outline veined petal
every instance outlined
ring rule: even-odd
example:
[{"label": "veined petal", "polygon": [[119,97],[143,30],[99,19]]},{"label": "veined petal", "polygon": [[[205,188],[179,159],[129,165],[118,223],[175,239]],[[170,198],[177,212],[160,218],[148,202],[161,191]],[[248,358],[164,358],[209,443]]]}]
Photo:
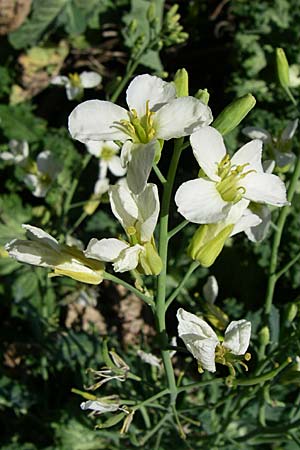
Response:
[{"label": "veined petal", "polygon": [[252,139],[258,139],[264,142],[265,143],[271,142],[272,140],[271,134],[266,130],[262,128],[258,127],[246,127],[242,129],[242,133],[248,137]]},{"label": "veined petal", "polygon": [[260,173],[251,173],[243,179],[241,184],[246,190],[244,197],[254,202],[260,203],[264,203],[276,206],[283,206],[288,204],[286,196],[286,189],[284,184],[280,178],[272,174]]},{"label": "veined petal", "polygon": [[120,156],[115,155],[111,157],[111,158],[108,162],[108,167],[112,174],[118,177],[124,176],[126,173],[127,169],[123,167],[122,168]]},{"label": "veined petal", "polygon": [[241,355],[245,354],[248,348],[250,340],[251,332],[251,322],[244,319],[237,321],[232,321],[228,326],[225,332],[225,336],[223,346],[227,348],[232,353],[236,355]]},{"label": "veined petal", "polygon": [[214,182],[199,178],[197,179],[188,181],[182,184],[177,191],[175,196],[175,200],[179,213],[188,220],[195,223],[202,224],[214,223],[226,218],[227,212],[230,207],[230,203],[224,201],[217,190]]},{"label": "veined petal", "polygon": [[178,327],[178,332],[179,336],[184,342],[187,348],[200,363],[203,368],[212,372],[215,372],[215,349],[219,342],[217,336],[211,327],[203,320],[181,308],[177,311]]},{"label": "veined petal", "polygon": [[262,141],[257,139],[256,139],[249,142],[243,146],[235,153],[231,159],[232,164],[238,166],[239,165],[248,164],[243,171],[254,170],[259,173],[263,173],[263,169],[261,161],[262,151]]},{"label": "veined petal", "polygon": [[253,227],[257,227],[262,221],[262,219],[256,214],[252,213],[250,209],[246,209],[240,219],[236,222],[234,227],[230,235],[231,236],[232,236],[241,232],[245,231],[247,236],[251,241],[248,234],[251,228]]},{"label": "veined petal", "polygon": [[116,124],[122,120],[128,120],[128,112],[123,108],[108,101],[93,100],[89,100],[78,105],[72,112],[69,117],[69,131],[72,137],[72,138],[84,143],[91,141],[116,140],[125,141],[128,137],[124,132],[117,129]]},{"label": "veined petal", "polygon": [[87,71],[83,71],[79,76],[81,81],[82,86],[85,88],[91,88],[95,87],[101,83],[102,78],[98,73],[91,71],[92,72]]},{"label": "veined petal", "polygon": [[156,131],[156,138],[167,140],[174,138],[178,138],[189,135],[201,127],[209,125],[212,121],[212,114],[210,108],[199,100],[190,96],[177,98],[171,101],[159,109],[157,113],[154,116],[154,127]]},{"label": "veined petal", "polygon": [[5,248],[8,252],[10,256],[20,262],[42,267],[52,267],[61,262],[61,259],[58,253],[51,247],[46,244],[40,243],[36,241],[29,241],[16,239],[6,244]]},{"label": "veined petal", "polygon": [[85,256],[106,262],[114,262],[119,258],[121,253],[124,249],[129,248],[129,244],[122,241],[118,239],[113,238],[97,240],[98,239],[92,238],[88,244],[87,248],[84,252]]},{"label": "veined petal", "polygon": [[[248,226],[245,226],[243,230],[250,241],[255,242],[259,242],[263,240],[266,236],[268,232],[271,222],[271,213],[269,207],[266,205],[255,205],[255,214],[250,210],[253,215],[261,221],[261,222],[248,224]],[[253,221],[254,223],[254,218]]]},{"label": "veined petal", "polygon": [[49,234],[47,233],[43,230],[37,227],[27,224],[22,224],[22,229],[23,227],[26,231],[27,236],[30,240],[39,242],[47,245],[53,248],[54,250],[59,251],[59,244],[57,240]]},{"label": "veined petal", "polygon": [[131,148],[130,159],[128,163],[127,174],[127,181],[129,189],[135,194],[138,194],[144,190],[148,180],[152,167],[157,146],[159,146],[158,141],[152,141],[147,144],[133,144]]},{"label": "veined petal", "polygon": [[138,222],[136,226],[139,232],[140,232],[141,242],[149,242],[154,232],[157,222],[160,208],[158,190],[156,184],[147,184],[143,192],[137,196],[137,202],[139,217]]},{"label": "veined petal", "polygon": [[211,180],[217,181],[221,180],[217,173],[218,165],[226,154],[226,150],[223,138],[221,134],[217,130],[212,127],[203,127],[191,135],[190,140],[194,155],[199,165],[205,173]]},{"label": "veined petal", "polygon": [[111,186],[109,194],[111,207],[113,213],[123,227],[126,232],[129,227],[135,226],[138,219],[139,211],[135,199],[133,195],[128,188],[127,184],[115,184],[117,185]]},{"label": "veined petal", "polygon": [[114,264],[113,265],[114,270],[117,272],[123,272],[132,270],[136,268],[138,264],[139,260],[139,256],[142,251],[144,251],[144,249],[141,245],[137,244],[136,245],[125,248],[120,254],[118,258]]},{"label": "veined petal", "polygon": [[164,81],[160,78],[146,74],[135,77],[129,85],[126,93],[127,103],[130,110],[135,109],[139,117],[142,117],[146,112],[146,102],[149,101],[150,110],[155,111],[164,104],[168,102],[176,97],[176,90],[174,85]]}]

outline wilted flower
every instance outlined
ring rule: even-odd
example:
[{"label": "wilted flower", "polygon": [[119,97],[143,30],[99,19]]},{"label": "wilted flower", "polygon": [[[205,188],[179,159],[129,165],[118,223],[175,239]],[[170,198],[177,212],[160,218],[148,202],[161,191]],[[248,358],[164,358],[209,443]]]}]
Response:
[{"label": "wilted flower", "polygon": [[212,372],[216,371],[215,361],[216,362],[232,367],[233,362],[241,362],[240,356],[245,354],[249,345],[251,333],[251,323],[245,320],[233,321],[229,324],[225,331],[224,341],[221,343],[212,328],[202,319],[193,314],[186,311],[181,308],[177,312],[179,337],[183,340],[187,348],[198,361],[200,371],[204,369]]},{"label": "wilted flower", "polygon": [[6,244],[5,248],[8,252],[10,256],[21,262],[31,264],[36,266],[45,267],[53,269],[54,275],[64,275],[79,281],[90,284],[99,284],[103,279],[104,265],[100,262],[86,257],[83,252],[75,247],[59,244],[57,240],[41,229],[30,225],[21,225],[27,232],[28,240],[24,240],[16,239]]},{"label": "wilted flower", "polygon": [[140,349],[137,351],[137,355],[141,358],[141,360],[150,365],[156,367],[160,369],[161,367],[161,359],[157,357],[151,353],[146,353]]},{"label": "wilted flower", "polygon": [[209,124],[212,120],[211,110],[199,100],[189,96],[176,98],[176,90],[173,84],[164,81],[157,77],[146,74],[134,77],[127,90],[127,102],[129,111],[108,101],[92,100],[81,103],[74,109],[69,118],[69,130],[72,137],[86,144],[90,141],[117,140],[126,143],[122,150],[121,157],[124,165],[129,165],[127,179],[129,187],[136,194],[141,192],[144,188],[150,173],[155,154],[159,146],[157,139],[166,140],[187,136],[200,127]]},{"label": "wilted flower", "polygon": [[96,382],[91,386],[86,389],[92,390],[96,390],[104,384],[110,381],[115,379],[122,382],[126,381],[130,368],[122,358],[114,351],[110,351],[109,354],[111,358],[111,362],[109,366],[104,366],[99,370],[89,369],[89,372],[93,374],[95,378]]},{"label": "wilted flower", "polygon": [[65,76],[57,76],[52,79],[51,84],[56,85],[60,85],[65,86],[68,100],[72,100],[81,97],[83,93],[83,90],[89,88],[93,88],[99,85],[102,81],[102,77],[98,73],[90,71],[85,71],[80,74],[76,73]]},{"label": "wilted flower", "polygon": [[212,127],[204,127],[192,134],[190,139],[194,155],[201,168],[200,177],[183,183],[176,192],[175,201],[178,207],[178,211],[188,220],[195,223],[204,224],[216,223],[226,218],[232,206],[243,199],[260,203],[265,203],[277,206],[283,206],[287,204],[285,185],[279,177],[264,172],[261,162],[262,144],[261,140],[254,140],[243,146],[231,159],[227,153],[221,134]]},{"label": "wilted flower", "polygon": [[143,192],[137,195],[133,194],[128,188],[126,183],[111,186],[109,193],[112,211],[123,227],[128,237],[128,242],[116,238],[102,239],[101,240],[93,239],[89,242],[86,252],[87,256],[107,262],[113,262],[113,267],[116,272],[125,272],[139,267],[145,274],[158,274],[161,269],[161,261],[157,252],[153,236],[157,221],[159,212],[159,199],[157,186],[153,184],[148,184]]},{"label": "wilted flower", "polygon": [[22,165],[22,166],[26,164],[29,154],[29,149],[28,142],[24,141],[10,140],[8,145],[10,151],[5,151],[0,153],[0,158],[5,161],[11,163],[18,165]]},{"label": "wilted flower", "polygon": [[24,178],[25,183],[32,189],[33,189],[32,194],[36,197],[44,197],[48,191],[51,185],[56,178],[61,169],[58,163],[50,151],[46,150],[38,154],[36,162],[36,167],[34,164],[31,168],[31,173],[28,173]]},{"label": "wilted flower", "polygon": [[80,404],[81,409],[84,410],[90,410],[92,411],[92,415],[99,415],[105,413],[115,412],[119,410],[123,410],[123,409],[120,405],[120,401],[119,397],[115,395],[110,395],[112,396],[108,396],[100,398],[96,400],[89,400]]},{"label": "wilted flower", "polygon": [[294,163],[296,156],[291,150],[292,143],[292,139],[294,136],[298,126],[298,119],[290,121],[280,134],[277,136],[273,136],[266,130],[262,128],[258,127],[246,127],[242,129],[243,134],[244,134],[252,139],[259,139],[264,143],[267,150],[271,158],[275,160],[278,167],[282,169],[289,166]]}]

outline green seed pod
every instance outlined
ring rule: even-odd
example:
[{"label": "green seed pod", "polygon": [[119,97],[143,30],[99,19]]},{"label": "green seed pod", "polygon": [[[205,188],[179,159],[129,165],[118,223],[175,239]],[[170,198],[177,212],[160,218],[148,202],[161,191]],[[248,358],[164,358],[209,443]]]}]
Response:
[{"label": "green seed pod", "polygon": [[253,95],[249,93],[235,100],[227,106],[225,108],[218,116],[214,121],[212,125],[215,128],[223,135],[227,134],[239,125],[240,123],[251,110],[255,106],[256,100]]},{"label": "green seed pod", "polygon": [[265,326],[260,330],[259,335],[259,339],[261,344],[265,346],[269,344],[270,340],[270,334],[269,327],[267,326]]},{"label": "green seed pod", "polygon": [[188,96],[189,94],[189,86],[188,73],[185,68],[177,70],[177,71],[174,78],[174,82],[176,90],[177,96],[177,97],[181,97]]},{"label": "green seed pod", "polygon": [[289,87],[290,83],[289,70],[289,66],[284,50],[281,48],[277,48],[276,51],[276,57],[277,73],[279,81],[282,87],[285,88]]}]

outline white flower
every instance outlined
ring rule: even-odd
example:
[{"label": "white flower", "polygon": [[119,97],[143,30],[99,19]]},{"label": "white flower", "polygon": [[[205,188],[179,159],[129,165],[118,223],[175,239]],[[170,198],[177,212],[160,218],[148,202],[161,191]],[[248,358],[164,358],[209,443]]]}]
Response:
[{"label": "white flower", "polygon": [[[117,140],[123,142],[129,141],[123,150],[121,157],[124,162],[130,165],[134,164],[139,171],[132,173],[133,169],[128,174],[128,183],[131,190],[135,193],[141,192],[146,184],[152,165],[158,143],[154,142],[158,139],[165,140],[187,136],[200,127],[208,124],[213,120],[210,108],[197,99],[189,96],[176,98],[176,90],[173,84],[164,81],[157,77],[146,74],[134,77],[127,90],[127,102],[129,111],[108,101],[92,100],[81,103],[72,112],[69,118],[69,130],[72,137],[86,144],[90,141]],[[140,151],[148,153],[141,158]],[[139,163],[135,163],[135,158],[140,158]]]},{"label": "white flower", "polygon": [[72,100],[80,97],[82,93],[85,88],[93,88],[99,85],[102,81],[102,77],[98,73],[90,71],[91,72],[85,71],[80,74],[75,73],[68,76],[57,76],[52,79],[51,84],[56,85],[63,85],[66,89],[66,93],[68,100]]},{"label": "white flower", "polygon": [[216,356],[215,352],[218,345],[222,353],[226,353],[225,349],[230,353],[234,355],[244,355],[248,349],[251,333],[251,323],[245,320],[233,321],[229,324],[225,331],[224,341],[221,343],[213,329],[202,319],[193,314],[186,311],[181,308],[177,311],[178,327],[178,332],[180,337],[183,341],[188,349],[199,362],[201,367],[211,372],[216,372],[215,360]]},{"label": "white flower", "polygon": [[36,197],[44,197],[48,191],[52,183],[56,178],[61,169],[60,168],[58,163],[50,151],[46,150],[37,155],[36,165],[37,169],[36,173],[30,173],[24,176],[24,181],[32,190],[33,188],[32,194]]},{"label": "white flower", "polygon": [[106,262],[113,262],[113,267],[116,272],[123,272],[136,268],[141,261],[141,255],[147,253],[148,245],[154,247],[153,233],[157,222],[159,211],[159,199],[157,186],[153,184],[147,184],[143,192],[137,195],[133,194],[128,188],[127,183],[122,183],[110,187],[109,193],[112,212],[119,221],[127,235],[129,242],[114,238],[104,239],[98,240],[93,238],[89,243],[86,251],[86,255]]},{"label": "white flower", "polygon": [[10,140],[8,145],[10,150],[11,151],[5,151],[0,153],[0,158],[5,161],[19,165],[23,165],[26,164],[29,154],[29,149],[28,142],[24,141]]},{"label": "white flower", "polygon": [[25,224],[21,226],[27,231],[28,240],[22,240],[16,239],[6,244],[5,248],[8,252],[10,256],[20,262],[42,267],[52,268],[55,275],[64,275],[79,281],[91,284],[99,284],[103,279],[103,275],[104,265],[97,261],[87,258],[82,251],[74,247],[61,244],[53,237],[41,229],[30,225]]},{"label": "white flower", "polygon": [[190,139],[194,155],[204,174],[199,178],[183,183],[176,192],[175,201],[178,207],[178,211],[188,220],[195,223],[206,224],[218,222],[225,219],[232,206],[243,199],[260,203],[265,203],[277,206],[283,206],[287,204],[285,185],[279,177],[264,172],[261,162],[262,142],[258,140],[254,140],[243,146],[231,159],[227,153],[222,136],[217,130],[211,127],[204,127],[192,134]]},{"label": "white flower", "polygon": [[294,136],[298,126],[298,119],[290,121],[287,125],[279,135],[278,137],[272,135],[266,130],[262,128],[256,127],[246,127],[242,129],[243,134],[244,134],[252,139],[258,139],[262,141],[266,146],[268,150],[271,157],[275,160],[278,167],[283,168],[290,165],[294,163],[296,157],[294,153],[291,152],[291,141]]},{"label": "white flower", "polygon": [[206,301],[211,304],[215,304],[214,303],[218,295],[218,283],[214,275],[211,276],[209,276],[204,286],[203,287],[203,294]]},{"label": "white flower", "polygon": [[121,177],[125,175],[126,171],[126,168],[122,167],[120,158],[118,155],[120,148],[112,141],[89,141],[86,145],[88,152],[100,159],[99,160],[99,179],[103,179],[107,177],[107,172],[108,170],[117,177]]}]

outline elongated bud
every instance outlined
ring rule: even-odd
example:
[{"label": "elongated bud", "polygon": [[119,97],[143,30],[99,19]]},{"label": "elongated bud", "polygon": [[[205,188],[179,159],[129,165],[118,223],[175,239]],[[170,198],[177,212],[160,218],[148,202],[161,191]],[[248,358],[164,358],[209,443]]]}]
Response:
[{"label": "elongated bud", "polygon": [[207,89],[200,89],[196,92],[195,97],[200,100],[206,105],[208,105],[209,101],[210,95]]},{"label": "elongated bud", "polygon": [[235,100],[227,106],[225,108],[218,116],[215,120],[212,125],[215,128],[223,135],[227,134],[239,125],[239,124],[252,109],[255,106],[256,100],[253,95],[249,93]]},{"label": "elongated bud", "polygon": [[259,335],[259,339],[261,344],[265,346],[269,344],[270,340],[270,334],[269,327],[267,326],[265,326],[260,330]]},{"label": "elongated bud", "polygon": [[289,70],[289,66],[284,50],[281,48],[277,48],[276,51],[276,57],[277,73],[279,81],[282,87],[285,88],[289,87],[290,83]]},{"label": "elongated bud", "polygon": [[177,97],[181,97],[188,96],[189,94],[189,86],[188,73],[185,68],[177,70],[177,71],[174,78],[174,82],[176,89]]},{"label": "elongated bud", "polygon": [[294,303],[293,303],[289,305],[287,313],[287,321],[291,323],[292,322],[293,322],[297,315],[298,311],[298,306]]},{"label": "elongated bud", "polygon": [[142,252],[140,256],[139,265],[142,272],[146,275],[157,275],[161,272],[162,268],[162,262],[160,257],[157,252],[154,242],[147,242],[144,246],[145,252]]},{"label": "elongated bud", "polygon": [[235,225],[229,225],[225,227],[220,231],[218,231],[218,225],[212,224],[208,224],[204,225],[201,225],[194,235],[190,244],[188,248],[188,253],[191,258],[200,262],[203,267],[210,267],[214,262],[222,250],[226,240],[230,235],[234,226]]},{"label": "elongated bud", "polygon": [[147,13],[147,20],[151,23],[156,17],[156,10],[155,3],[153,3],[151,2],[148,8]]}]

